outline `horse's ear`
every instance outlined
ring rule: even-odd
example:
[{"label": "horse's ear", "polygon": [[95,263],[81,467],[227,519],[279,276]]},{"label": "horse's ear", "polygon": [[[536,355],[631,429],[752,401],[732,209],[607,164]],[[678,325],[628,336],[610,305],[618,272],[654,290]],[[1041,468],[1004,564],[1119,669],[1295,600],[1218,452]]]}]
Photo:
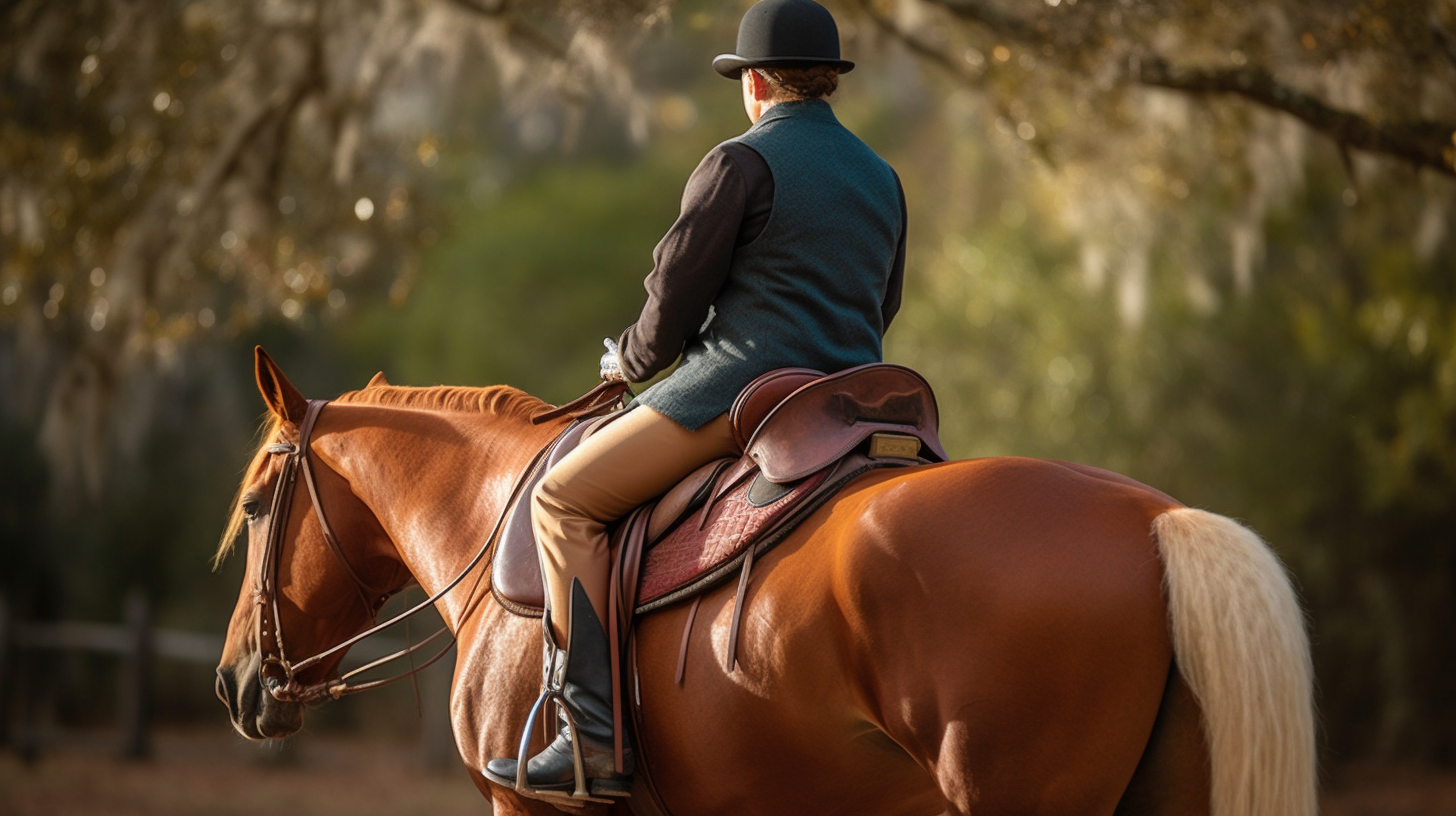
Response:
[{"label": "horse's ear", "polygon": [[284,420],[296,424],[301,422],[307,409],[307,400],[286,377],[278,365],[261,346],[255,346],[255,374],[259,390],[270,410]]},{"label": "horse's ear", "polygon": [[381,370],[373,376],[366,386],[366,389],[378,386],[385,386],[389,385],[384,374]]}]

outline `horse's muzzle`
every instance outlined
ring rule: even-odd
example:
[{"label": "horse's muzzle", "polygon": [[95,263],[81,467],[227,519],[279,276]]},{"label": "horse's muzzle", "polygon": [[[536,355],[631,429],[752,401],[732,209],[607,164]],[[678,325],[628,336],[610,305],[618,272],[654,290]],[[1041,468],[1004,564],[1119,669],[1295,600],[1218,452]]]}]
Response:
[{"label": "horse's muzzle", "polygon": [[222,665],[217,668],[215,687],[217,695],[227,708],[234,728],[245,737],[252,740],[285,738],[302,728],[304,706],[298,703],[278,701],[263,689],[257,670],[259,659],[255,653],[251,659],[241,664]]}]

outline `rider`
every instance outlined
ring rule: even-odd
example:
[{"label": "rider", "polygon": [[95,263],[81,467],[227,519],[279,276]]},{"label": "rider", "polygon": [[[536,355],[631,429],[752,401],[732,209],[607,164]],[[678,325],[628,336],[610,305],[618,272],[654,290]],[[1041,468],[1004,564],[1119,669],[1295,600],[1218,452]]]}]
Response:
[{"label": "rider", "polygon": [[[899,307],[906,231],[904,195],[893,168],[839,123],[825,99],[854,63],[840,59],[838,30],[830,13],[812,0],[765,0],[748,9],[740,24],[735,53],[714,58],[715,71],[740,82],[750,130],[711,149],[687,182],[680,215],[654,252],[654,268],[645,281],[648,298],[639,318],[603,356],[603,378],[642,382],[682,358],[676,371],[641,394],[628,412],[590,436],[550,471],[533,492],[533,523],[547,588],[547,637],[564,650],[564,696],[576,723],[527,763],[528,788],[569,793],[575,785],[571,739],[580,739],[586,775],[594,795],[627,795],[634,763],[629,744],[620,774],[615,763],[610,652],[606,629],[610,559],[606,526],[712,460],[739,455],[726,412],[745,385],[773,368],[806,367],[831,372],[882,359],[882,333]],[[491,760],[485,774],[502,785],[516,784],[516,759]]]}]

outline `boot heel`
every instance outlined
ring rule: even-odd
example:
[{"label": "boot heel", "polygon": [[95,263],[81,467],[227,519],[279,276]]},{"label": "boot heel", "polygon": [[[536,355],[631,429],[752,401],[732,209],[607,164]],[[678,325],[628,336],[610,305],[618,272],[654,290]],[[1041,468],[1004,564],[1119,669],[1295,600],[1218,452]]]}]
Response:
[{"label": "boot heel", "polygon": [[600,798],[617,799],[629,798],[632,794],[630,782],[626,780],[608,779],[596,779],[591,781],[590,786],[591,796]]}]

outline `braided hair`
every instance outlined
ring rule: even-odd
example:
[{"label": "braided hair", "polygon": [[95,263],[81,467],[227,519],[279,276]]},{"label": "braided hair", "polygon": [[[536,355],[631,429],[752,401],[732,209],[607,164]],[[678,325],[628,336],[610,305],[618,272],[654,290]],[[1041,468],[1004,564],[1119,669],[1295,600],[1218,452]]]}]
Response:
[{"label": "braided hair", "polygon": [[774,92],[773,101],[787,101],[827,97],[836,90],[840,71],[837,66],[829,65],[790,66],[780,65],[754,68],[767,80]]}]

